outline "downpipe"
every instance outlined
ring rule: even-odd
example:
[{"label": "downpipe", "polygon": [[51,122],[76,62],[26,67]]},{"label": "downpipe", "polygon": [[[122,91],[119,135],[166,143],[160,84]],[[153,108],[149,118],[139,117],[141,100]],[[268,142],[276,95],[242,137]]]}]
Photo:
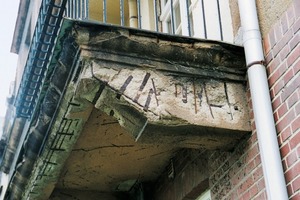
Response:
[{"label": "downpipe", "polygon": [[251,95],[255,121],[262,164],[264,177],[268,199],[273,200],[287,200],[288,196],[281,159],[273,115],[266,70],[264,64],[264,58],[261,35],[258,22],[255,0],[238,0],[241,21],[243,32],[243,40],[248,70],[247,72]]}]

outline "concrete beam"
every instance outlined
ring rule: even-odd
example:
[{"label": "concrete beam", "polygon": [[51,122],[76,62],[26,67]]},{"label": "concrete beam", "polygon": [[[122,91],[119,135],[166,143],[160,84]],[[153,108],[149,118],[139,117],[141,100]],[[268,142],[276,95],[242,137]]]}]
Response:
[{"label": "concrete beam", "polygon": [[116,118],[123,127],[139,142],[152,143],[176,143],[179,147],[229,148],[246,133],[250,131],[250,127],[246,97],[244,71],[244,60],[239,56],[241,50],[237,47],[210,41],[202,41],[176,37],[168,37],[151,33],[141,35],[132,30],[103,26],[91,28],[84,26],[76,26],[76,39],[81,49],[82,71],[76,93],[78,98],[84,98],[93,103],[95,107]]},{"label": "concrete beam", "polygon": [[118,67],[113,65],[103,67],[103,63],[93,59],[93,61],[85,63],[79,86],[76,93],[82,98],[87,98],[89,101],[94,103],[95,107],[116,118],[122,126],[128,130],[136,140],[143,142],[168,143],[178,142],[183,146],[212,148],[216,148],[226,144],[226,145],[239,138],[246,132],[250,131],[248,111],[247,107],[245,89],[244,85],[240,83],[192,78],[179,74],[176,76],[162,73],[149,69]]}]

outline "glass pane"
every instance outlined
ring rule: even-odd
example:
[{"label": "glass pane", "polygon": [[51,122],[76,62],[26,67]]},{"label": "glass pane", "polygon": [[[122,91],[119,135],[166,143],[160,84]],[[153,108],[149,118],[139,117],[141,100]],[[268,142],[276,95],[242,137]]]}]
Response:
[{"label": "glass pane", "polygon": [[180,7],[178,4],[175,9],[174,16],[175,25],[175,29],[177,29],[181,23],[180,8]]},{"label": "glass pane", "polygon": [[190,27],[189,25],[190,31],[191,36],[194,36],[194,25],[193,16],[193,12],[190,11],[189,15],[189,19]]},{"label": "glass pane", "polygon": [[167,33],[172,33],[172,26],[170,18],[167,22],[167,26],[168,28]]}]

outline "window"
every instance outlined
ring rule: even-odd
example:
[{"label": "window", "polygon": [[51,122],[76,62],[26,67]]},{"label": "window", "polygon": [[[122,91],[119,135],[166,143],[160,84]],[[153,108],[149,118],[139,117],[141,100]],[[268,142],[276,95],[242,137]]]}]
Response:
[{"label": "window", "polygon": [[161,19],[163,28],[163,32],[173,34],[187,35],[187,34],[182,32],[182,22],[183,10],[187,10],[185,9],[186,4],[181,0],[162,0],[161,3],[162,8]]},{"label": "window", "polygon": [[162,23],[162,31],[166,33],[202,38],[208,39],[221,40],[231,42],[233,42],[233,33],[232,28],[231,15],[229,7],[229,0],[161,0],[161,11],[160,20]]}]

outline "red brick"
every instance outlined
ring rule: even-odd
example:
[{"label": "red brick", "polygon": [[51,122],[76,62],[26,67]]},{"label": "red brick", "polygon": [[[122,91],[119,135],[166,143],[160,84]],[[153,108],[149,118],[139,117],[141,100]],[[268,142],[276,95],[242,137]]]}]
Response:
[{"label": "red brick", "polygon": [[242,200],[247,200],[251,199],[251,196],[249,191],[245,192],[242,196]]},{"label": "red brick", "polygon": [[253,178],[254,182],[255,182],[262,178],[263,176],[263,170],[261,165],[257,167],[253,172]]},{"label": "red brick", "polygon": [[291,127],[292,127],[292,131],[295,132],[300,128],[300,115],[298,115],[298,116],[292,124]]},{"label": "red brick", "polygon": [[298,33],[294,35],[292,39],[290,40],[289,44],[290,50],[292,50],[299,44],[300,40],[300,32],[298,32]]},{"label": "red brick", "polygon": [[241,186],[243,186],[240,188],[244,191],[247,191],[253,184],[254,183],[253,178],[254,177],[250,176],[246,179],[247,180],[243,182]]},{"label": "red brick", "polygon": [[251,198],[252,197],[253,197],[258,193],[258,189],[256,185],[253,185],[249,190]]},{"label": "red brick", "polygon": [[300,176],[296,178],[292,183],[293,193],[294,193],[300,189]]},{"label": "red brick", "polygon": [[296,164],[297,159],[298,160],[297,156],[297,152],[296,151],[292,151],[292,153],[291,151],[289,155],[288,153],[287,160],[286,158],[288,168],[290,168],[295,162]]},{"label": "red brick", "polygon": [[288,108],[291,109],[291,108],[295,103],[299,101],[299,99],[297,91],[295,91],[287,100]]},{"label": "red brick", "polygon": [[283,77],[284,83],[285,85],[292,79],[294,75],[293,68],[288,68],[290,69],[286,72],[288,73],[285,73]]},{"label": "red brick", "polygon": [[280,136],[280,134],[277,134],[277,142],[278,144],[282,144]]},{"label": "red brick", "polygon": [[278,133],[282,132],[286,127],[288,127],[295,117],[295,112],[292,110],[290,110],[278,123],[276,126]]},{"label": "red brick", "polygon": [[279,122],[279,119],[278,112],[274,112],[273,116],[274,118],[275,124],[278,120]]},{"label": "red brick", "polygon": [[273,99],[285,86],[284,82],[281,78],[280,80],[278,80],[276,84],[274,86],[274,92],[273,90],[274,93],[272,97]]},{"label": "red brick", "polygon": [[290,184],[288,184],[287,187],[288,196],[292,196],[293,194],[292,185]]},{"label": "red brick", "polygon": [[288,184],[290,185],[287,185],[287,192],[289,197],[291,197],[293,194],[292,184]]},{"label": "red brick", "polygon": [[288,170],[287,171],[285,174],[285,179],[287,184],[289,183],[300,174],[300,162],[297,162],[296,165],[293,166],[293,167]]},{"label": "red brick", "polygon": [[300,133],[296,134],[294,134],[290,140],[290,148],[293,149],[300,143]]},{"label": "red brick", "polygon": [[300,58],[293,66],[293,73],[296,75],[300,70]]},{"label": "red brick", "polygon": [[282,160],[282,164],[284,172],[285,170],[286,172],[288,168],[287,165],[286,158]]},{"label": "red brick", "polygon": [[298,44],[288,57],[287,60],[288,67],[289,66],[291,66],[298,58],[300,54],[300,45]]},{"label": "red brick", "polygon": [[267,34],[267,36],[263,38],[263,43],[265,55],[266,55],[270,52],[271,48],[270,39],[269,41],[269,37]]},{"label": "red brick", "polygon": [[271,75],[275,70],[276,72],[276,70],[280,64],[281,62],[280,63],[280,58],[277,57],[275,58],[271,61],[267,67],[267,71],[268,75]]},{"label": "red brick", "polygon": [[284,47],[280,52],[279,56],[282,62],[284,59],[285,59],[290,52],[290,50],[289,45],[285,45]]},{"label": "red brick", "polygon": [[281,94],[281,100],[284,101],[299,87],[300,83],[300,76],[296,76],[298,75],[294,76],[296,78],[294,78],[287,84],[286,85],[284,90]]},{"label": "red brick", "polygon": [[246,166],[246,173],[249,174],[252,172],[255,167],[256,167],[254,157]]},{"label": "red brick", "polygon": [[276,56],[284,47],[289,42],[293,36],[293,34],[291,30],[289,30],[289,31],[285,33],[285,34],[282,38],[278,38],[281,40],[274,46],[273,51],[273,55]]},{"label": "red brick", "polygon": [[264,54],[265,56],[265,60],[267,66],[273,59],[274,58],[273,55],[272,51],[268,51],[270,52],[268,54]]},{"label": "red brick", "polygon": [[289,143],[287,143],[280,148],[281,156],[283,158],[287,157],[286,156],[290,151]]},{"label": "red brick", "polygon": [[300,113],[300,102],[298,102],[295,107],[295,110],[297,117]]},{"label": "red brick", "polygon": [[283,130],[280,134],[280,140],[281,138],[280,144],[284,143],[291,135],[292,133],[290,127],[287,127],[287,128]]},{"label": "red brick", "polygon": [[300,193],[297,193],[296,195],[291,198],[291,200],[300,200]]},{"label": "red brick", "polygon": [[246,155],[246,162],[250,162],[252,160],[256,157],[257,154],[258,156],[259,151],[257,142],[254,146],[249,149]]},{"label": "red brick", "polygon": [[260,165],[261,163],[261,159],[260,155],[257,155],[255,158],[255,162],[256,166]]},{"label": "red brick", "polygon": [[286,103],[285,103],[281,104],[281,105],[278,109],[278,114],[280,120],[287,112],[288,111]]},{"label": "red brick", "polygon": [[277,68],[271,75],[269,78],[269,83],[270,87],[273,86],[274,83],[279,80],[279,79],[286,71],[287,70],[287,66],[286,62],[284,62],[280,64]]},{"label": "red brick", "polygon": [[274,91],[274,88],[270,89],[270,95],[271,99],[274,99],[276,95]]},{"label": "red brick", "polygon": [[282,103],[281,98],[279,95],[277,98],[276,96],[275,100],[274,98],[272,103],[273,107],[273,110],[276,110],[281,104]]},{"label": "red brick", "polygon": [[255,197],[254,196],[253,200],[263,200],[267,199],[267,196],[265,191],[264,191],[260,193]]},{"label": "red brick", "polygon": [[249,140],[249,142],[251,145],[256,144],[258,143],[257,136],[257,134],[252,134]]},{"label": "red brick", "polygon": [[257,188],[258,186],[258,191],[261,191],[265,189],[265,185],[264,178],[261,178],[257,183],[256,181]]}]

